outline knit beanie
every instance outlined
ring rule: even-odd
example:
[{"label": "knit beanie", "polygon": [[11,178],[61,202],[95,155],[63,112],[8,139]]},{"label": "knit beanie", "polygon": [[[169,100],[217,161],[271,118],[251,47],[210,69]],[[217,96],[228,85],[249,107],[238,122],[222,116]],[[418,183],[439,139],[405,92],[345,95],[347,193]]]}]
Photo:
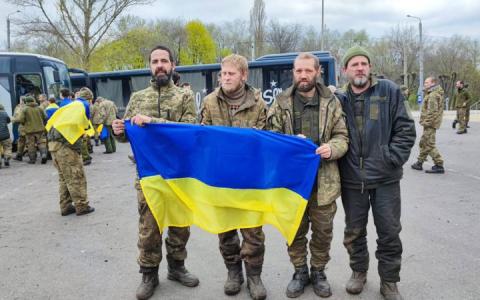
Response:
[{"label": "knit beanie", "polygon": [[370,55],[370,53],[364,48],[360,46],[356,45],[347,50],[343,57],[342,62],[343,67],[346,67],[350,59],[351,60],[353,57],[358,56],[363,56],[367,58],[369,63],[371,62]]}]

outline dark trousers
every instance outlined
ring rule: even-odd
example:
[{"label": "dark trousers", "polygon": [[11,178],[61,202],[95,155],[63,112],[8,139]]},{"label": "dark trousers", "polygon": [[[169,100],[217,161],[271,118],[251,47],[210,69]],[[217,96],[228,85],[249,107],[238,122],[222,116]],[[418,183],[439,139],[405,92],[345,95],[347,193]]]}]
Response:
[{"label": "dark trousers", "polygon": [[367,244],[367,230],[368,214],[371,207],[378,238],[377,239],[377,246],[376,257],[378,261],[378,271],[380,276],[383,281],[392,282],[396,282],[400,281],[399,273],[401,266],[402,244],[399,235],[401,228],[400,218],[401,212],[401,207],[400,184],[397,182],[392,184],[382,185],[374,189],[367,189],[362,193],[360,189],[356,189],[342,188],[342,201],[345,212],[345,217],[346,227],[344,233],[344,244],[350,256],[350,266],[353,271],[362,272],[367,272],[369,265],[369,256]]}]

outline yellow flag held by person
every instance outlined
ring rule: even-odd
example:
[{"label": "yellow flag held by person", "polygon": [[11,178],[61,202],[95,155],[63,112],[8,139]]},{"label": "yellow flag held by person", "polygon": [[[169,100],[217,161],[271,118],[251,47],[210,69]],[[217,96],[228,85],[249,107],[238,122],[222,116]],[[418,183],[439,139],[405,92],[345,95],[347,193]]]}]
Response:
[{"label": "yellow flag held by person", "polygon": [[93,129],[89,120],[87,119],[84,104],[78,101],[74,101],[69,104],[58,109],[52,116],[45,127],[48,132],[53,127],[60,132],[65,139],[71,144],[74,144],[82,135],[86,133],[90,135]]}]

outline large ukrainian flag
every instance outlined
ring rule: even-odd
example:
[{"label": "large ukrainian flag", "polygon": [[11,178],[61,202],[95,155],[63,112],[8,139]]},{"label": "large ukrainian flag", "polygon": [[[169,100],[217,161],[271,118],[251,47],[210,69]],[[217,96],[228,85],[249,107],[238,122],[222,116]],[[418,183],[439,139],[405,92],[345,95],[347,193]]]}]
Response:
[{"label": "large ukrainian flag", "polygon": [[316,176],[319,165],[319,156],[315,154],[316,145],[305,139],[252,129],[182,124],[148,124],[144,127],[135,126],[126,121],[126,132],[135,156],[140,183],[148,204],[161,230],[168,226],[184,227],[194,224],[211,233],[219,233],[238,228],[249,228],[269,224],[275,226],[287,240],[289,244],[293,241],[306,207]]},{"label": "large ukrainian flag", "polygon": [[85,107],[83,103],[79,101],[74,101],[69,104],[59,108],[50,118],[47,123],[45,127],[48,132],[53,127],[59,131],[65,138],[70,144],[74,144],[78,139],[86,133],[90,136],[94,136],[94,130],[92,124],[86,116]]}]

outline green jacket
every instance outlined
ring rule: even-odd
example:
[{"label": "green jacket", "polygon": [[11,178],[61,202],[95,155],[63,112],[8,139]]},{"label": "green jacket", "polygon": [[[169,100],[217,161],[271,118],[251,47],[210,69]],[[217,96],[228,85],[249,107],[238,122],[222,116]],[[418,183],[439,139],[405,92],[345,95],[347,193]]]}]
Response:
[{"label": "green jacket", "polygon": [[464,88],[460,90],[457,90],[457,92],[454,97],[455,108],[467,108],[471,105],[470,100],[471,102],[471,97],[469,93],[466,89],[467,88]]},{"label": "green jacket", "polygon": [[26,135],[27,134],[41,132],[45,131],[44,123],[47,118],[45,112],[41,109],[37,103],[33,102],[26,104],[25,108],[21,111],[17,121],[22,124],[24,128],[23,129]]},{"label": "green jacket", "polygon": [[423,127],[439,129],[442,121],[444,106],[444,92],[440,85],[436,85],[431,88],[425,92],[424,102],[423,102],[422,106],[420,119],[420,123]]},{"label": "green jacket", "polygon": [[246,85],[246,100],[231,117],[229,111],[229,106],[221,89],[217,88],[211,93],[205,97],[202,106],[200,116],[200,123],[206,125],[217,125],[233,127],[265,129],[267,112],[267,107],[261,95],[261,91]]},{"label": "green jacket", "polygon": [[[340,178],[337,160],[347,152],[348,148],[348,133],[343,114],[342,108],[340,102],[331,92],[328,88],[321,84],[317,83],[316,89],[320,97],[319,132],[320,137],[319,140],[330,145],[332,152],[330,159],[322,159],[321,166],[318,171],[317,180],[317,188],[318,186],[317,199],[318,205],[326,205],[331,203],[339,197],[341,191]],[[277,96],[275,101],[269,109],[267,119],[267,129],[276,132],[293,135],[294,134],[293,115],[293,98],[295,91],[292,86],[285,91]],[[292,176],[299,176],[299,174],[292,174]]]}]

